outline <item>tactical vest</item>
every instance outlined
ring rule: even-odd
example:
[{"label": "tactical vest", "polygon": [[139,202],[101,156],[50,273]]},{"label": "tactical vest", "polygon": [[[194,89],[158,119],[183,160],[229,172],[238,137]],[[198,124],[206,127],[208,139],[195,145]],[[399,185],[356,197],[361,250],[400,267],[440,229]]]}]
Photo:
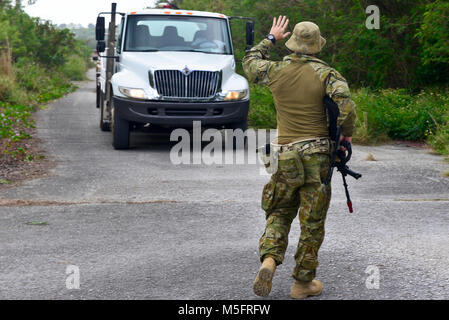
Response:
[{"label": "tactical vest", "polygon": [[325,88],[323,83],[313,68],[309,64],[298,59],[293,59],[290,64],[278,72],[270,82],[269,87],[272,92],[277,113],[278,133],[278,143],[283,144],[292,142],[301,139],[321,137],[328,137],[329,133],[327,123],[327,117],[323,105],[323,98],[325,94]]}]

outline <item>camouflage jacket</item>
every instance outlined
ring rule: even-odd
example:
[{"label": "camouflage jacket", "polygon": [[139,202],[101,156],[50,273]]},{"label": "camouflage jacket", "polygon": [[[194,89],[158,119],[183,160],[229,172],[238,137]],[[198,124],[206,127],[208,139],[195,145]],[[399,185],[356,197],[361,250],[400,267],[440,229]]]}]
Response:
[{"label": "camouflage jacket", "polygon": [[299,60],[300,62],[309,64],[314,70],[324,85],[325,93],[331,97],[338,105],[340,110],[340,115],[338,119],[338,125],[342,125],[342,134],[346,137],[351,137],[354,131],[356,114],[355,111],[355,104],[350,98],[350,91],[346,80],[342,77],[338,71],[331,67],[325,62],[313,56],[294,53],[285,57],[282,61],[269,61],[269,50],[273,45],[270,40],[265,39],[254,47],[247,51],[243,61],[243,68],[250,82],[252,82],[266,85],[270,85],[271,80],[283,69],[289,65],[293,60]]}]

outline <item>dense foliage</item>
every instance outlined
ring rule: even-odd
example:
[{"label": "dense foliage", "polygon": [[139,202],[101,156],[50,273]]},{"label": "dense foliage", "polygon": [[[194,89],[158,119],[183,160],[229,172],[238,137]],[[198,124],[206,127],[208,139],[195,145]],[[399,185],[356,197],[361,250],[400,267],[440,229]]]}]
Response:
[{"label": "dense foliage", "polygon": [[[434,149],[443,154],[449,154],[449,89],[425,89],[418,93],[413,94],[404,89],[384,89],[374,90],[366,88],[353,90],[352,98],[356,102],[358,115],[354,137],[355,142],[366,144],[380,142],[390,139],[425,141],[429,142]],[[265,128],[276,128],[276,116],[274,104],[269,88],[256,85],[251,85],[251,106],[249,116],[249,123],[252,127]]]},{"label": "dense foliage", "polygon": [[83,80],[88,63],[91,51],[83,42],[76,40],[73,34],[67,29],[60,29],[51,24],[29,16],[23,11],[18,0],[13,4],[8,0],[0,0],[0,161],[11,159],[29,160],[33,158],[23,146],[23,140],[30,138],[30,130],[33,126],[31,114],[39,104],[59,97],[75,89],[70,80]]},{"label": "dense foliage", "polygon": [[[178,5],[182,8],[222,12],[230,16],[248,16],[256,19],[256,41],[260,41],[270,30],[273,16],[287,15],[290,20],[290,31],[296,23],[305,20],[316,22],[320,27],[323,35],[327,40],[327,45],[321,56],[325,60],[341,71],[353,86],[379,88],[411,88],[416,89],[426,85],[448,83],[449,61],[449,2],[445,0],[323,0],[229,0],[208,1],[200,0],[177,0]],[[367,30],[365,22],[367,18],[366,8],[374,3],[380,10],[380,29]],[[235,46],[240,49],[244,47],[244,31],[234,28]],[[289,52],[284,46],[278,45],[272,56],[278,59]]]}]

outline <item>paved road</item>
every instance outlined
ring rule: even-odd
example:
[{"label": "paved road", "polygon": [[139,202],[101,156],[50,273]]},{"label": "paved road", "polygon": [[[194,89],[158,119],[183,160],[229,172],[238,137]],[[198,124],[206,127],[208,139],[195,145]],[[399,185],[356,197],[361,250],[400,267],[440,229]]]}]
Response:
[{"label": "paved road", "polygon": [[[146,134],[136,134],[132,137],[134,148],[127,151],[112,151],[110,133],[100,132],[97,125],[98,113],[94,106],[94,82],[81,83],[78,91],[58,101],[38,114],[38,133],[57,165],[49,176],[27,182],[20,186],[0,191],[0,208],[0,298],[23,299],[253,299],[252,282],[258,268],[257,242],[264,225],[264,215],[259,206],[261,189],[268,178],[260,175],[258,165],[175,165],[170,164],[168,137],[151,137]],[[449,180],[441,175],[448,168],[441,158],[423,150],[400,145],[388,145],[379,147],[356,147],[353,168],[365,174],[361,181],[351,181],[351,188],[356,214],[347,213],[341,180],[337,175],[333,182],[333,199],[327,222],[327,236],[320,252],[320,264],[318,275],[325,285],[321,299],[449,299]],[[295,246],[299,233],[297,220],[290,235],[290,244],[284,264],[277,271],[271,299],[288,299]],[[66,289],[66,267],[74,264],[80,269],[80,290]],[[367,289],[368,266],[376,266],[380,274],[379,289]],[[371,151],[379,161],[364,161]],[[15,206],[8,199],[30,201]]]}]

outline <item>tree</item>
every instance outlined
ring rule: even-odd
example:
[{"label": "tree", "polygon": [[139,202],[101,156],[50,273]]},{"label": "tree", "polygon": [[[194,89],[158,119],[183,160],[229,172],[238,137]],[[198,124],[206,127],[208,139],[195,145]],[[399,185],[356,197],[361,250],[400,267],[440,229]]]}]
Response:
[{"label": "tree", "polygon": [[[447,0],[280,0],[220,0],[214,1],[192,0],[181,0],[182,9],[221,12],[229,16],[235,15],[252,17],[256,22],[255,38],[257,42],[263,38],[269,30],[273,16],[287,15],[290,20],[289,32],[293,29],[295,23],[302,21],[313,21],[319,25],[323,35],[328,41],[320,57],[334,66],[355,86],[368,86],[377,88],[390,87],[418,87],[424,84],[449,82],[449,45],[447,40],[449,32],[449,4]],[[373,4],[380,8],[381,22],[381,30],[368,30],[365,24],[367,17],[366,8]],[[234,47],[239,55],[243,53],[240,47],[244,44],[245,36],[242,27],[233,21],[233,33]],[[280,59],[290,52],[282,45],[278,45],[271,52],[271,59]]]},{"label": "tree", "polygon": [[424,64],[437,63],[449,64],[449,45],[448,41],[449,27],[449,2],[438,0],[427,5],[425,13],[423,15],[424,19],[417,34],[424,48],[423,53],[423,60]]}]

